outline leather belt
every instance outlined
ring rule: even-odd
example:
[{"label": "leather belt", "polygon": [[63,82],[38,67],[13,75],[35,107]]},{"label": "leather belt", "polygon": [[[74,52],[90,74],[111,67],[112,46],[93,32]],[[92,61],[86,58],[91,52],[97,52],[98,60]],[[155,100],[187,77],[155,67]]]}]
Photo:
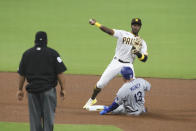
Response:
[{"label": "leather belt", "polygon": [[122,63],[129,63],[131,62],[126,62],[122,60],[117,58],[118,57],[114,57],[114,59],[115,59]]}]

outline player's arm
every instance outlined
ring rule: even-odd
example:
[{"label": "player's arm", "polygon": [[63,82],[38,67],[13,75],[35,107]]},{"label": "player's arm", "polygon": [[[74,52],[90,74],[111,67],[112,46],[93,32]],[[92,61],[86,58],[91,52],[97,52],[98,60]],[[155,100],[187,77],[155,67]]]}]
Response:
[{"label": "player's arm", "polygon": [[123,98],[124,95],[122,91],[123,90],[119,90],[116,97],[114,101],[110,106],[106,107],[103,108],[105,109],[100,112],[100,115],[104,115],[114,110],[120,106],[123,102],[123,100],[124,96]]},{"label": "player's arm", "polygon": [[24,65],[25,61],[24,63],[25,59],[25,55],[23,54],[19,67],[18,74],[19,72],[18,79],[18,89],[17,94],[17,98],[20,102],[23,98],[24,96],[23,88],[25,80],[25,69],[24,71],[25,67],[25,63]]},{"label": "player's arm", "polygon": [[145,62],[146,62],[148,58],[147,47],[146,42],[145,41],[140,38],[142,37],[138,37],[134,39],[133,40],[133,44],[132,42],[133,45],[131,51],[131,53],[136,55],[140,61]]},{"label": "player's arm", "polygon": [[25,81],[25,77],[21,75],[19,75],[19,86],[18,90],[22,91],[23,90],[23,86]]},{"label": "player's arm", "polygon": [[136,52],[135,55],[137,55],[138,59],[143,62],[146,62],[148,58],[148,55],[138,52]]},{"label": "player's arm", "polygon": [[146,62],[148,58],[147,46],[145,41],[143,39],[142,47],[140,52],[136,52],[136,54],[139,60],[143,62]]},{"label": "player's arm", "polygon": [[151,87],[152,87],[150,83],[149,82],[145,80],[145,86],[144,90],[146,91],[150,91]]},{"label": "player's arm", "polygon": [[63,100],[64,100],[65,94],[65,77],[63,71],[61,74],[60,72],[57,76],[61,89],[60,91],[60,95],[62,99]]},{"label": "player's arm", "polygon": [[99,23],[94,19],[90,19],[89,22],[91,25],[94,25],[101,29],[102,31],[108,34],[113,36],[114,34],[114,30],[104,26]]},{"label": "player's arm", "polygon": [[110,106],[106,107],[103,108],[105,109],[101,111],[100,114],[100,115],[104,115],[114,110],[119,107],[119,104],[114,101]]},{"label": "player's arm", "polygon": [[17,98],[20,102],[22,100],[24,96],[23,87],[25,81],[25,77],[19,74],[19,75],[18,79],[19,78],[18,82],[19,80],[18,85]]}]

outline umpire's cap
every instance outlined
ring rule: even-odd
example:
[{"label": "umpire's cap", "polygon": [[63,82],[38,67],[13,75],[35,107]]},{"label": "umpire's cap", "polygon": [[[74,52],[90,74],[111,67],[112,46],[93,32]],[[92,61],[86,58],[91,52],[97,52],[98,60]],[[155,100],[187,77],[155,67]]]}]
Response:
[{"label": "umpire's cap", "polygon": [[35,44],[39,44],[39,45],[43,44],[47,44],[47,36],[46,32],[42,31],[40,31],[36,33],[35,38]]},{"label": "umpire's cap", "polygon": [[131,22],[131,25],[136,24],[140,25],[141,27],[142,23],[140,18],[133,18]]},{"label": "umpire's cap", "polygon": [[133,70],[129,67],[122,67],[121,72],[120,72],[123,77],[127,80],[130,80],[130,78],[133,78]]}]

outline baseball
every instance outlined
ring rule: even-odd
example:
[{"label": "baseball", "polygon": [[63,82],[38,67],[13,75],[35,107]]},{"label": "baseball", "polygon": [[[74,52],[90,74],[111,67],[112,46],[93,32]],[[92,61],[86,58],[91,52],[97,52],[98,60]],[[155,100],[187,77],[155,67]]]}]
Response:
[{"label": "baseball", "polygon": [[91,25],[95,25],[94,24],[96,21],[93,19],[90,19],[89,22]]}]

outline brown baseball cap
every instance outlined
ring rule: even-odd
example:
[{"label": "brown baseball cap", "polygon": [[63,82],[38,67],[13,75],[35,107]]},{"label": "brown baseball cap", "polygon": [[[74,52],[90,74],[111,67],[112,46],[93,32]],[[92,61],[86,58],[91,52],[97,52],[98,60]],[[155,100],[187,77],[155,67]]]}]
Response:
[{"label": "brown baseball cap", "polygon": [[140,25],[141,27],[142,23],[140,18],[133,18],[131,22],[131,25],[136,24]]}]

